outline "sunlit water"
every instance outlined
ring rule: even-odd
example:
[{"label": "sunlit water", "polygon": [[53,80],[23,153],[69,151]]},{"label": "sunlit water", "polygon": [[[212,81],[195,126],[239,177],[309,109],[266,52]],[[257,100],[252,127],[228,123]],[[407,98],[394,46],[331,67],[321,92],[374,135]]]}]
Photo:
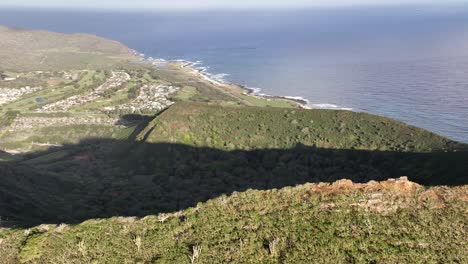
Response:
[{"label": "sunlit water", "polygon": [[331,9],[292,11],[260,11],[174,12],[170,13],[146,12],[110,12],[31,10],[0,10],[0,24],[26,28],[51,30],[61,32],[86,32],[118,40],[146,55],[158,58],[202,61],[212,74],[217,74],[229,81],[261,89],[262,94],[298,96],[308,99],[312,107],[345,108],[378,114],[398,119],[460,141],[468,142],[468,6],[460,7],[430,7]]}]

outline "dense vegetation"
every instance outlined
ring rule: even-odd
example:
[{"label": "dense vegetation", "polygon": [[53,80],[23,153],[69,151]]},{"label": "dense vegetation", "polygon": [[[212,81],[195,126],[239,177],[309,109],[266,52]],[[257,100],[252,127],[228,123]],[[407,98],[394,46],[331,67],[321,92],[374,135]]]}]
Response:
[{"label": "dense vegetation", "polygon": [[445,138],[429,132],[391,119],[363,113],[358,113],[347,111],[321,110],[245,107],[222,107],[215,105],[188,103],[180,103],[175,105],[152,122],[154,129],[150,132],[144,131],[140,138],[145,137],[147,142],[172,142],[183,143],[195,146],[207,146],[225,150],[236,149],[275,148],[290,148],[300,143],[309,146],[314,146],[319,148],[369,150],[409,152],[431,152],[461,149],[466,149],[466,145],[456,143]]},{"label": "dense vegetation", "polygon": [[[75,222],[98,217],[123,216],[140,216],[180,210],[221,195],[251,189],[269,189],[313,182],[331,182],[345,178],[358,182],[394,178],[406,175],[412,180],[425,185],[454,185],[467,184],[468,156],[465,145],[456,143],[426,131],[384,118],[359,113],[317,110],[297,110],[239,107],[228,108],[196,103],[178,103],[151,121],[145,118],[133,118],[141,124],[128,128],[137,130],[127,133],[127,140],[93,139],[43,152],[24,154],[20,161],[5,164],[0,187],[5,203],[0,212],[4,219],[28,225],[46,222]],[[345,122],[355,121],[354,129],[335,125]],[[351,138],[356,133],[366,140],[361,141]],[[384,130],[403,136],[393,138]],[[304,123],[308,126],[308,133],[304,133]],[[259,132],[263,126],[266,132]]]},{"label": "dense vegetation", "polygon": [[43,225],[26,230],[16,230],[0,229],[0,252],[4,263],[14,263],[18,261],[29,263],[466,263],[468,259],[466,253],[466,201],[467,187],[449,189],[437,187],[428,189],[403,181],[354,186],[346,182],[341,182],[331,185],[322,184],[318,185],[308,184],[298,187],[264,191],[249,191],[221,197],[174,214],[162,214],[141,219],[119,217],[99,220],[90,220],[78,225]]}]

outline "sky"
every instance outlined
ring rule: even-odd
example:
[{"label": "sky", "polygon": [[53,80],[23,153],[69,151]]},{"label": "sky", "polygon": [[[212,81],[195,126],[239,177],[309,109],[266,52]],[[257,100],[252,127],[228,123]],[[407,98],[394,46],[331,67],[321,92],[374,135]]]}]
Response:
[{"label": "sky", "polygon": [[33,7],[56,8],[86,8],[109,9],[124,9],[128,8],[137,9],[202,9],[225,8],[289,8],[312,7],[343,6],[374,5],[391,5],[414,4],[427,4],[468,3],[468,0],[13,0],[0,0],[0,7]]}]

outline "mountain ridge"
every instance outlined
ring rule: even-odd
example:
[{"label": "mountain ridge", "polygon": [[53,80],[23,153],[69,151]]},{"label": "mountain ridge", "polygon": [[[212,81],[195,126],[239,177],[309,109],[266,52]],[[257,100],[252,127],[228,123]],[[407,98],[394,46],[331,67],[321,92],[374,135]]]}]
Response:
[{"label": "mountain ridge", "polygon": [[[242,262],[259,261],[272,263],[291,262],[339,263],[372,261],[394,263],[405,261],[446,262],[465,262],[463,238],[463,213],[468,198],[466,186],[454,188],[436,187],[427,189],[404,178],[362,184],[355,184],[347,180],[326,184],[308,184],[292,187],[262,191],[251,190],[217,198],[183,211],[140,218],[127,218],[119,217],[89,220],[78,225],[55,225],[45,224],[26,230],[5,230],[0,228],[0,251],[7,263],[21,262],[26,263],[48,262],[61,263],[132,261],[170,263],[198,262],[203,263]],[[409,231],[412,238],[406,239]]]},{"label": "mountain ridge", "polygon": [[131,49],[116,41],[110,40],[93,35],[87,34],[70,34],[58,33],[41,30],[29,30],[0,26],[0,69],[12,71],[23,70],[31,71],[48,70],[64,70],[84,68],[104,68],[114,67],[119,64],[122,60],[137,61],[138,58]]}]

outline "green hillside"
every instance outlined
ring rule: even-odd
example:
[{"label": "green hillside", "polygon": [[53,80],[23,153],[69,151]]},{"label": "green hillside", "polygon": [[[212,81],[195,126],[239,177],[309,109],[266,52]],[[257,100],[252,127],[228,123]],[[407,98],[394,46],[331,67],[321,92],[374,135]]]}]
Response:
[{"label": "green hillside", "polygon": [[42,31],[19,29],[0,26],[0,70],[5,70],[18,72],[31,71],[70,70],[99,68],[116,66],[116,65],[129,60],[137,60],[130,49],[118,42],[86,34],[65,34]]},{"label": "green hillside", "polygon": [[466,145],[459,144],[432,133],[391,119],[368,114],[346,111],[245,107],[223,107],[216,105],[189,103],[178,103],[162,114],[152,122],[154,129],[150,131],[143,131],[139,138],[151,143],[162,142],[181,143],[196,146],[204,146],[227,150],[232,149],[277,148],[289,148],[299,144],[320,148],[339,149],[370,150],[406,152],[429,152],[462,149],[466,149]]},{"label": "green hillside", "polygon": [[[265,190],[313,182],[331,182],[341,179],[350,179],[356,182],[363,182],[408,176],[410,180],[426,185],[458,185],[467,184],[468,156],[465,145],[450,141],[426,131],[385,118],[360,113],[320,110],[303,110],[251,107],[226,107],[196,103],[177,103],[151,121],[140,119],[120,139],[100,138],[84,140],[43,151],[15,155],[18,160],[5,163],[8,168],[2,175],[5,179],[0,184],[3,200],[8,202],[0,211],[0,215],[20,224],[29,225],[44,223],[77,222],[92,218],[104,218],[114,216],[142,216],[185,209],[218,196],[251,189]],[[67,126],[68,130],[74,131],[74,126]]]},{"label": "green hillside", "polygon": [[468,259],[466,253],[466,207],[468,188],[464,187],[448,189],[439,187],[426,190],[422,187],[402,179],[392,182],[373,183],[366,185],[353,185],[345,180],[332,184],[309,184],[278,190],[250,191],[217,198],[206,203],[199,203],[196,207],[175,213],[150,216],[141,219],[116,217],[110,219],[90,220],[78,225],[43,225],[26,230],[0,229],[0,254],[4,263],[228,263],[466,263]]}]

